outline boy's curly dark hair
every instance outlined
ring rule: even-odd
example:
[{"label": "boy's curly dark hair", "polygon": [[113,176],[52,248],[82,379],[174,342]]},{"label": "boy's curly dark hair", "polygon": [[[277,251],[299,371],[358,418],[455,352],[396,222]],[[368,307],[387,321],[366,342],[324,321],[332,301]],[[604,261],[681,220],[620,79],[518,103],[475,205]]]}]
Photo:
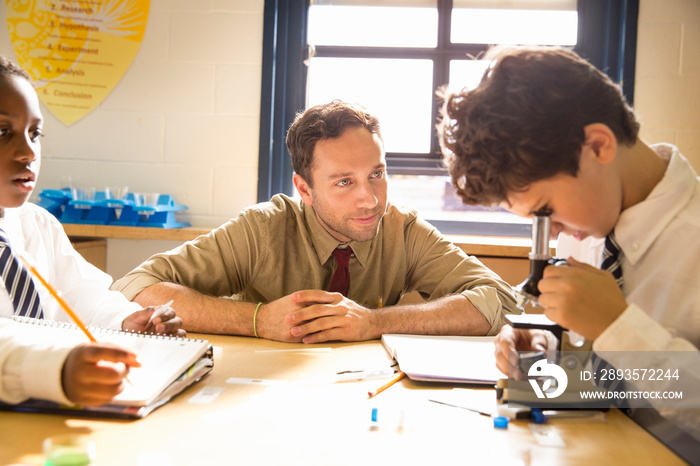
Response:
[{"label": "boy's curly dark hair", "polygon": [[438,131],[444,162],[448,168],[455,188],[466,205],[498,205],[507,200],[509,193],[524,191],[533,183],[562,173],[577,176],[580,152],[585,140],[584,127],[593,123],[602,123],[610,128],[620,144],[632,145],[637,139],[639,125],[632,110],[627,104],[619,86],[603,73],[572,51],[553,47],[517,47],[491,50],[485,58],[493,60],[477,88],[443,96],[444,100]]}]

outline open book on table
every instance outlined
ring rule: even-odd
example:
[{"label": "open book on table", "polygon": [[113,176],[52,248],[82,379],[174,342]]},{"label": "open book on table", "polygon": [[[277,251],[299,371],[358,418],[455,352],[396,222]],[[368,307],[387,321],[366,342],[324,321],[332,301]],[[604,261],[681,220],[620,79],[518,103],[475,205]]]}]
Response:
[{"label": "open book on table", "polygon": [[[90,331],[99,342],[110,342],[131,350],[137,354],[141,367],[130,369],[125,389],[108,404],[96,407],[67,406],[48,401],[31,399],[16,405],[0,403],[1,410],[54,413],[103,417],[142,418],[161,406],[213,369],[213,351],[207,340],[148,334],[132,333],[90,326]],[[28,341],[53,342],[73,342],[77,344],[86,340],[84,333],[74,324],[38,319],[15,317],[13,333],[17,335],[26,334]]]},{"label": "open book on table", "polygon": [[382,338],[382,342],[387,351],[398,363],[401,370],[412,380],[425,381],[476,384],[495,384],[498,379],[505,377],[496,367],[493,342],[493,337],[437,336],[390,334],[384,334]]}]

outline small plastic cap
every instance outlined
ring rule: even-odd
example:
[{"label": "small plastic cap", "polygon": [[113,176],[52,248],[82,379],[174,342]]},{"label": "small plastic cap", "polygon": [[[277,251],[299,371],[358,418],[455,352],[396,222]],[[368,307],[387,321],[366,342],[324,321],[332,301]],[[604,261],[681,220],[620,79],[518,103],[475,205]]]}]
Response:
[{"label": "small plastic cap", "polygon": [[533,423],[538,424],[542,424],[547,422],[548,418],[541,410],[537,409],[532,409],[531,414],[531,418]]},{"label": "small plastic cap", "polygon": [[494,427],[503,429],[507,428],[509,421],[508,417],[502,416],[497,416],[493,418]]},{"label": "small plastic cap", "polygon": [[378,416],[378,407],[377,409],[376,407],[372,409],[371,418],[372,422],[377,422]]}]

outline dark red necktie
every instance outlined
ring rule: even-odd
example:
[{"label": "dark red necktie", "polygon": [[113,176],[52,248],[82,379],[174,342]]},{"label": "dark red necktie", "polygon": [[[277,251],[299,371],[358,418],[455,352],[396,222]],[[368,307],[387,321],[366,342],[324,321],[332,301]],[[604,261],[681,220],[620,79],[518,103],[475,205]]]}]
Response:
[{"label": "dark red necktie", "polygon": [[350,279],[349,274],[349,260],[352,254],[352,249],[348,247],[344,249],[336,248],[332,253],[337,263],[337,267],[335,272],[332,277],[329,289],[330,292],[338,292],[347,297]]}]

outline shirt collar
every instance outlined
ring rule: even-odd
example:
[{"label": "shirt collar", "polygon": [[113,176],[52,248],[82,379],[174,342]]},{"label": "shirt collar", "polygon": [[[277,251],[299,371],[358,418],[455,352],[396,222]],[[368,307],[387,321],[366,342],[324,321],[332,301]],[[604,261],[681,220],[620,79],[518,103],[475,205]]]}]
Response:
[{"label": "shirt collar", "polygon": [[615,236],[627,260],[634,265],[643,255],[661,233],[693,196],[697,182],[696,175],[689,163],[680,153],[676,147],[666,144],[659,144],[651,147],[662,156],[670,154],[670,160],[663,178],[654,188],[646,199],[622,212],[615,228]]},{"label": "shirt collar", "polygon": [[[379,234],[371,240],[361,242],[351,241],[348,243],[343,243],[334,238],[320,223],[313,208],[307,205],[302,202],[302,209],[305,221],[315,250],[320,264],[325,264],[334,251],[337,247],[346,245],[351,247],[355,256],[364,267],[367,264],[372,246]],[[380,224],[380,233],[381,231],[381,222]]]}]

